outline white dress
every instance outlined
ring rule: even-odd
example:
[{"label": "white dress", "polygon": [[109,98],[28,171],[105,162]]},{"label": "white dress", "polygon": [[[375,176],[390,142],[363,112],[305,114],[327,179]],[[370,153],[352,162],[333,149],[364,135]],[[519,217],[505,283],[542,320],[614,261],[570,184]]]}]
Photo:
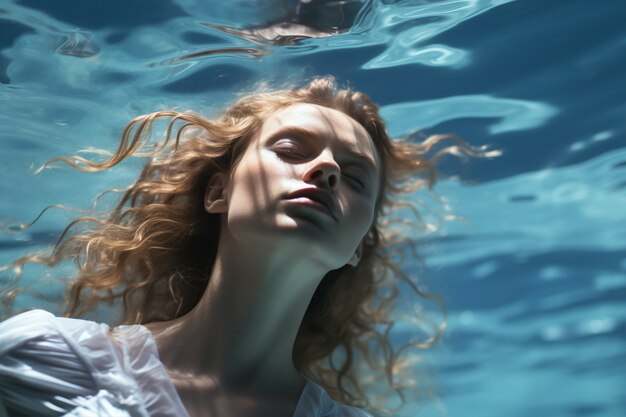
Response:
[{"label": "white dress", "polygon": [[[19,315],[0,323],[0,417],[46,417],[50,416],[87,417],[189,417],[175,388],[159,358],[155,342],[150,331],[142,325],[130,325],[111,328],[107,325],[79,319],[60,318],[42,310],[34,310]],[[298,402],[294,417],[372,417],[367,412],[341,404],[331,399],[321,387],[309,381]]]}]

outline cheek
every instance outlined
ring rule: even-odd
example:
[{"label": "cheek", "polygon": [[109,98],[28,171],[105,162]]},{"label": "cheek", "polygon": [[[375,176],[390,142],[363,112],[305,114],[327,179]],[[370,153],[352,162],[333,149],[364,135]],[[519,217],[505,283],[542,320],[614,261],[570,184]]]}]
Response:
[{"label": "cheek", "polygon": [[229,184],[229,192],[233,199],[236,200],[247,197],[245,196],[253,197],[254,191],[258,189],[258,184],[260,181],[261,166],[256,152],[249,150],[241,159],[231,174]]},{"label": "cheek", "polygon": [[368,197],[360,197],[351,204],[346,205],[349,209],[345,214],[348,219],[350,219],[350,225],[352,232],[359,236],[359,242],[369,230],[373,222],[374,216],[374,208],[375,204]]},{"label": "cheek", "polygon": [[361,223],[360,224],[360,233],[361,239],[360,237],[359,242],[362,240],[370,229],[372,225],[374,216],[373,215],[373,210],[371,210],[366,213],[364,212],[362,216],[362,218],[360,218]]},{"label": "cheek", "polygon": [[279,162],[272,159],[273,155],[261,149],[250,149],[243,157],[231,175],[229,185],[229,210],[232,214],[247,215],[262,214],[273,207],[284,185],[284,180],[292,174]]}]

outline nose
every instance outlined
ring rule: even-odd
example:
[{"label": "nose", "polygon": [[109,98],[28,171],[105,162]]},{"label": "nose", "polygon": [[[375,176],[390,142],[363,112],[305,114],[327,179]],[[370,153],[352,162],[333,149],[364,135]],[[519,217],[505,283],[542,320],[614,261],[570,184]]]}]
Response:
[{"label": "nose", "polygon": [[339,184],[341,172],[338,165],[332,156],[323,153],[317,158],[312,161],[306,171],[304,177],[304,181],[308,183],[317,185],[319,187],[333,190],[337,188]]}]

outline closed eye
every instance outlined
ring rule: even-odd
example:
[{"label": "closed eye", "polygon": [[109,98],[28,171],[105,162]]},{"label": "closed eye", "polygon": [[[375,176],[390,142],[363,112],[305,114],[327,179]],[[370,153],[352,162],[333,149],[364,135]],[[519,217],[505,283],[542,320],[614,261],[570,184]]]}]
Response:
[{"label": "closed eye", "polygon": [[300,144],[290,140],[286,139],[282,139],[273,144],[272,150],[278,154],[284,157],[291,158],[306,158],[307,156],[305,151]]},{"label": "closed eye", "polygon": [[350,183],[355,185],[364,190],[368,190],[368,184],[366,180],[364,179],[362,175],[358,174],[350,173],[346,174],[344,173],[342,177],[347,178]]}]

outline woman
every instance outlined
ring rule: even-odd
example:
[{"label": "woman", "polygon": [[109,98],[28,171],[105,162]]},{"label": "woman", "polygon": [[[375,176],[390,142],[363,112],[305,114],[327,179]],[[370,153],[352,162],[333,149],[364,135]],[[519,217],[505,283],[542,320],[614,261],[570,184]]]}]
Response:
[{"label": "woman", "polygon": [[[400,392],[395,376],[399,361],[383,332],[391,323],[385,306],[392,300],[399,281],[412,283],[390,259],[387,223],[395,196],[434,182],[433,164],[422,156],[443,138],[433,137],[422,144],[390,140],[375,105],[362,93],[337,89],[332,78],[318,78],[303,88],[250,95],[239,100],[220,117],[213,120],[189,113],[161,112],[137,118],[125,129],[119,148],[108,160],[98,163],[78,157],[60,159],[83,171],[103,171],[131,156],[151,156],[141,174],[107,218],[82,217],[70,225],[49,256],[33,255],[14,262],[17,269],[29,261],[55,265],[66,259],[75,260],[78,270],[69,292],[68,317],[80,316],[102,301],[120,301],[125,325],[112,329],[89,321],[55,317],[41,310],[25,313],[0,324],[0,416],[4,415],[255,416],[368,416],[360,407],[378,411],[357,371],[363,362],[384,373],[388,383]],[[168,119],[165,140],[155,148],[146,144],[154,121]],[[445,148],[441,153],[474,151],[462,145]]]}]

